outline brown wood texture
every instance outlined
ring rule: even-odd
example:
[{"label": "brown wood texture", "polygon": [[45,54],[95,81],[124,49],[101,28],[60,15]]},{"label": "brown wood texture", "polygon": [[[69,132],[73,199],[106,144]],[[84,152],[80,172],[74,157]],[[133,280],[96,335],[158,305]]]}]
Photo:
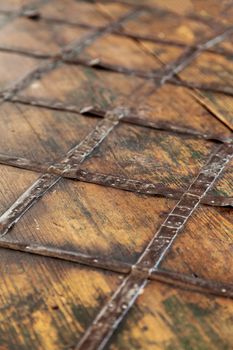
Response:
[{"label": "brown wood texture", "polygon": [[233,1],[202,0],[146,0],[142,1],[122,0],[10,0],[0,2],[0,249],[1,256],[0,275],[0,350],[216,350],[233,348],[233,226],[232,218],[233,196],[233,23]]},{"label": "brown wood texture", "polygon": [[[114,336],[109,349],[132,349],[136,348],[145,349],[194,349],[230,349],[232,333],[231,324],[232,304],[230,300],[206,296],[181,290],[177,290],[172,287],[153,282],[143,292]],[[221,337],[218,336],[220,331]]]},{"label": "brown wood texture", "polygon": [[122,276],[116,274],[92,270],[67,262],[62,262],[54,259],[41,257],[36,257],[29,254],[21,254],[17,252],[13,252],[1,249],[1,274],[2,278],[1,287],[1,298],[4,305],[1,315],[1,349],[21,349],[70,348],[84,332],[86,327],[90,324],[98,311],[121,281],[119,277]]}]

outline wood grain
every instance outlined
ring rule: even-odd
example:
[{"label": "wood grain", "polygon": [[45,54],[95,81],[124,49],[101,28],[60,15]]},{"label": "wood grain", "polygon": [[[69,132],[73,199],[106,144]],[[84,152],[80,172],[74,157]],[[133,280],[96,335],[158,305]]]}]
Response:
[{"label": "wood grain", "polygon": [[[99,59],[102,62],[107,64],[116,65],[131,69],[136,69],[148,71],[155,71],[161,68],[161,64],[152,57],[149,53],[143,52],[137,42],[129,38],[115,35],[108,35],[98,40],[90,47],[85,50],[80,56],[86,59],[91,60]],[[179,50],[175,50],[174,48],[168,48],[172,54],[170,59],[173,60],[177,58],[179,54]],[[163,45],[160,49],[165,51]],[[160,50],[159,49],[158,44],[156,49]],[[147,62],[146,67],[145,66],[145,61]],[[124,58],[127,57],[127,60]]]},{"label": "wood grain", "polygon": [[[181,78],[188,80],[192,80],[195,76],[195,81],[201,83],[207,83],[220,86],[225,85],[231,87],[233,86],[232,82],[233,72],[233,66],[231,58],[226,57],[219,55],[215,55],[211,53],[205,53],[200,57],[195,60],[191,65],[180,74]],[[201,92],[197,97],[201,104],[208,110],[212,112],[218,119],[232,130],[233,130],[232,112],[232,99],[228,96],[216,93],[208,92]]]},{"label": "wood grain", "polygon": [[171,207],[173,201],[160,198],[146,198],[140,195],[90,184],[75,182],[68,180],[62,180],[38,202],[35,206],[30,209],[15,227],[6,235],[6,239],[16,240],[22,243],[34,243],[57,248],[69,251],[76,251],[85,254],[91,254],[95,257],[109,257],[123,261],[134,262],[150,239],[163,219],[165,214]]},{"label": "wood grain", "polygon": [[126,23],[123,27],[126,32],[142,35],[148,35],[151,37],[159,38],[164,40],[168,40],[186,44],[194,44],[203,40],[207,39],[212,34],[212,30],[207,24],[198,22],[198,21],[191,19],[185,18],[182,16],[177,15],[173,12],[167,12],[162,9],[155,11],[143,11],[137,18],[133,19]]},{"label": "wood grain", "polygon": [[33,21],[27,18],[17,18],[13,21],[4,26],[0,33],[0,47],[4,47],[4,46],[20,50],[26,50],[29,52],[39,52],[44,54],[53,55],[58,54],[60,48],[64,46],[69,44],[75,40],[81,39],[81,37],[87,34],[88,30],[76,27],[68,26],[58,23],[53,23]]},{"label": "wood grain", "polygon": [[24,76],[30,71],[36,67],[39,63],[37,59],[35,59],[27,57],[23,57],[19,55],[15,54],[8,54],[10,53],[1,52],[0,55],[0,91],[4,90],[10,87],[14,82],[14,81],[19,80]]},{"label": "wood grain", "polygon": [[231,320],[232,308],[232,301],[215,297],[203,296],[197,293],[191,293],[187,291],[176,289],[172,287],[153,282],[148,285],[138,299],[121,326],[106,348],[112,350],[129,350],[133,349],[146,350],[179,350],[196,349],[200,350],[209,349],[217,350],[220,348],[228,350],[231,349],[233,342],[232,331],[233,329]]},{"label": "wood grain", "polygon": [[21,10],[22,6],[23,7],[31,4],[33,2],[30,0],[10,0],[6,2],[2,2],[0,5],[0,10],[7,11],[16,11]]},{"label": "wood grain", "polygon": [[[81,108],[92,106],[99,107],[99,109],[106,109],[125,104],[127,105],[130,100],[134,101],[134,91],[144,82],[141,78],[129,77],[122,74],[99,71],[92,68],[77,66],[67,66],[67,65],[58,68],[45,76],[44,78],[31,84],[26,90],[22,92],[18,95],[45,100],[48,99],[56,100],[77,105]],[[60,82],[62,78],[62,85]]]},{"label": "wood grain", "polygon": [[[130,0],[10,0],[0,4],[0,156],[9,163],[0,165],[0,221],[1,225],[0,250],[1,255],[0,274],[0,350],[179,350],[229,350],[233,348],[232,325],[232,276],[232,173],[232,90],[232,16],[233,6],[229,1],[155,0],[134,1]],[[149,196],[147,189],[158,191],[161,197]]]},{"label": "wood grain", "polygon": [[220,196],[220,195],[224,195],[233,196],[233,161],[230,161],[225,170],[221,175],[220,177],[211,190],[208,194],[214,194]]},{"label": "wood grain", "polygon": [[174,244],[161,266],[163,268],[189,274],[194,276],[206,278],[212,280],[216,280],[224,282],[232,283],[232,276],[233,272],[231,263],[232,257],[232,245],[233,241],[232,232],[232,215],[230,209],[210,208],[207,211],[204,207],[200,207],[192,216],[186,226],[186,228]]},{"label": "wood grain", "polygon": [[70,349],[91,322],[97,312],[120,282],[120,275],[92,270],[70,263],[59,261],[55,259],[40,257],[1,249],[1,265],[0,269],[1,279],[1,295],[0,332],[1,336],[0,349],[5,350],[10,349],[14,350],[45,349]]},{"label": "wood grain", "polygon": [[233,74],[233,64],[231,59],[227,57],[221,55],[217,55],[212,53],[204,53],[200,56],[202,57],[198,57],[179,75],[184,79],[188,81],[194,78],[195,82],[203,83],[207,83],[211,84],[233,86],[232,78]]},{"label": "wood grain", "polygon": [[53,0],[46,4],[40,7],[40,12],[43,17],[47,18],[51,18],[59,20],[69,20],[70,22],[77,23],[91,24],[97,26],[104,26],[112,21],[117,19],[129,10],[129,6],[112,2],[108,3],[99,4],[95,4],[90,2],[81,1],[77,2],[70,0]]},{"label": "wood grain", "polygon": [[215,117],[217,119],[224,125],[228,127],[231,131],[233,130],[232,103],[232,98],[229,97],[229,96],[216,93],[206,92],[202,92],[197,95],[197,99],[203,107],[212,113]]},{"label": "wood grain", "polygon": [[30,159],[51,162],[57,160],[66,154],[68,150],[81,141],[92,129],[97,124],[97,119],[93,118],[87,118],[80,116],[63,112],[42,109],[14,104],[3,103],[0,113],[0,124],[2,135],[0,141],[0,145],[2,152],[11,155],[17,154],[22,156],[26,156]]},{"label": "wood grain", "polygon": [[[183,87],[166,84],[157,91],[153,91],[153,85],[149,82],[138,91],[138,95],[145,94],[147,97],[146,101],[140,103],[137,107],[135,113],[145,120],[155,122],[168,123],[176,127],[185,127],[194,131],[214,135],[219,137],[228,138],[232,137],[231,132],[226,125],[222,124],[217,118],[213,117],[211,111],[201,104],[199,99],[195,98],[193,92],[190,92],[187,88]],[[170,98],[171,94],[174,98]],[[226,116],[226,112],[222,115]],[[225,95],[223,98],[227,98]],[[230,96],[228,100],[231,100]]]},{"label": "wood grain", "polygon": [[0,210],[1,214],[13,203],[15,202],[22,192],[23,192],[38,178],[38,174],[33,173],[28,171],[2,165],[0,167],[0,191],[1,195],[0,206]]},{"label": "wood grain", "polygon": [[[140,180],[144,179],[150,181],[163,184],[173,188],[181,187],[185,189],[207,159],[210,153],[216,146],[210,142],[202,141],[186,137],[180,137],[165,132],[152,130],[141,127],[137,127],[121,124],[112,134],[111,140],[106,139],[100,148],[96,150],[92,157],[84,163],[82,168],[94,172],[107,172],[118,175]],[[173,143],[173,150],[168,146]]]}]

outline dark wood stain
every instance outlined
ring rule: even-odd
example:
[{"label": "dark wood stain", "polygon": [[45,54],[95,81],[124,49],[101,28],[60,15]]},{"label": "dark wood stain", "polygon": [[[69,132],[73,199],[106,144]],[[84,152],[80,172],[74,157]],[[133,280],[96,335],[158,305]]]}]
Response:
[{"label": "dark wood stain", "polygon": [[107,349],[197,349],[231,349],[233,344],[232,331],[232,269],[226,266],[231,255],[231,215],[233,200],[231,189],[233,147],[232,88],[232,6],[226,2],[183,1],[176,9],[171,1],[101,0],[97,1],[21,0],[0,3],[1,30],[0,37],[0,97],[0,124],[3,140],[0,161],[1,188],[0,242],[1,258],[0,349],[56,349],[96,350]]}]

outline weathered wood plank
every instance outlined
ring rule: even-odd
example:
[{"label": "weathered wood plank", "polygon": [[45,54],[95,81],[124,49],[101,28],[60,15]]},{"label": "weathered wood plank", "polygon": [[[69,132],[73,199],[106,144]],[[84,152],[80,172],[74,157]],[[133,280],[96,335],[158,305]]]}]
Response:
[{"label": "weathered wood plank", "polygon": [[17,18],[4,26],[0,33],[0,48],[5,46],[16,50],[26,50],[29,52],[36,52],[45,54],[52,55],[58,54],[61,48],[69,44],[75,40],[81,39],[81,37],[85,35],[90,31],[77,27],[73,27],[58,23],[51,23],[40,21],[33,21],[29,19],[20,17],[22,18],[17,17]]},{"label": "weathered wood plank", "polygon": [[43,198],[26,213],[12,230],[5,236],[7,240],[18,241],[25,244],[34,243],[69,251],[76,251],[85,254],[91,254],[95,257],[111,257],[116,260],[126,261],[131,263],[135,261],[154,234],[155,230],[164,219],[164,215],[174,204],[173,200],[158,198],[145,198],[144,196],[91,184],[75,182],[68,180],[61,180],[56,186],[45,194]]},{"label": "weathered wood plank", "polygon": [[44,100],[52,99],[76,105],[82,108],[89,106],[93,106],[100,109],[111,109],[122,104],[128,106],[131,100],[134,101],[134,92],[138,87],[139,85],[144,83],[143,79],[127,76],[122,74],[99,71],[92,68],[77,66],[69,66],[62,66],[51,72],[40,80],[33,83],[24,91],[19,94],[21,96],[31,97]]},{"label": "weathered wood plank", "polygon": [[226,125],[232,132],[233,128],[233,114],[232,97],[229,96],[216,93],[208,92],[203,92],[203,90],[200,94],[200,92],[196,95],[196,99],[209,111],[215,116],[215,118],[222,122],[222,124]]},{"label": "weathered wood plank", "polygon": [[[141,349],[230,350],[233,345],[231,318],[233,303],[226,298],[232,298],[232,220],[230,208],[202,206],[206,199],[217,205],[223,195],[232,197],[232,161],[223,168],[230,157],[232,136],[232,41],[228,28],[232,9],[228,1],[181,0],[178,4],[171,0],[165,2],[160,0],[129,1],[131,5],[109,0],[88,1],[62,0],[12,0],[0,5],[0,11],[13,11],[0,16],[0,90],[7,90],[2,98],[10,100],[0,104],[0,154],[11,160],[14,167],[0,165],[0,191],[1,233],[7,235],[0,237],[1,255],[0,350],[61,349],[102,350],[110,338],[107,348],[112,350]],[[162,194],[163,189],[170,190],[169,199],[145,196],[147,187]],[[29,171],[17,168],[17,159],[28,166]],[[110,339],[116,327],[123,320],[114,338]],[[37,180],[41,168],[44,174]],[[145,192],[136,193],[139,188]],[[58,56],[46,60],[51,55]]]},{"label": "weathered wood plank", "polygon": [[0,349],[5,350],[57,349],[64,350],[71,349],[93,319],[99,310],[120,283],[120,275],[88,269],[75,264],[62,261],[56,259],[40,257],[25,253],[14,252],[9,250],[1,249],[1,264],[0,271],[1,279],[0,286],[1,290],[0,313]]},{"label": "weathered wood plank", "polygon": [[[92,157],[83,164],[82,169],[94,172],[101,172],[114,174],[140,180],[145,180],[166,185],[173,188],[186,188],[201,167],[206,161],[210,153],[217,145],[203,140],[199,140],[187,137],[183,137],[165,132],[152,130],[145,128],[126,125],[121,124],[112,134],[110,139],[106,139],[98,150],[95,151]],[[172,143],[173,147],[169,147]]]},{"label": "weathered wood plank", "polygon": [[[201,199],[216,180],[224,168],[231,158],[232,154],[232,145],[223,145],[213,152],[207,164],[202,168],[197,176],[170,213],[168,213],[167,217],[137,261],[129,275],[124,279],[122,283],[109,301],[100,312],[91,326],[87,330],[81,340],[77,345],[76,350],[84,350],[87,348],[90,350],[100,349],[102,350],[110,339],[115,330],[120,324],[134,304],[137,298],[148,283],[148,278],[152,273],[159,266],[181,232],[198,207]],[[141,272],[147,272],[147,279]]]},{"label": "weathered wood plank", "polygon": [[0,10],[7,11],[17,11],[22,9],[22,7],[27,6],[33,3],[33,1],[31,0],[10,0],[6,2],[1,2],[0,6]]},{"label": "weathered wood plank", "polygon": [[136,18],[129,21],[123,25],[123,27],[126,33],[131,33],[148,36],[152,38],[158,38],[167,41],[173,41],[184,44],[191,45],[206,39],[212,35],[213,31],[207,24],[196,21],[196,20],[183,17],[171,12],[167,12],[162,9],[158,9],[157,11],[142,11]]},{"label": "weathered wood plank", "polygon": [[222,195],[233,196],[233,161],[232,159],[226,167],[224,171],[221,175],[218,180],[213,187],[208,193],[210,195],[215,195],[220,196]]},{"label": "weathered wood plank", "polygon": [[176,128],[186,128],[198,133],[207,133],[205,134],[221,138],[232,138],[232,134],[230,130],[216,118],[193,96],[193,92],[188,91],[188,88],[166,84],[156,91],[153,91],[153,87],[151,83],[147,82],[138,92],[138,95],[142,94],[147,96],[147,99],[135,108],[135,114],[147,121],[156,122],[166,125],[167,124],[173,125]]},{"label": "weathered wood plank", "polygon": [[[220,86],[224,86],[233,87],[232,79],[233,75],[233,66],[231,57],[227,57],[222,55],[218,55],[211,53],[203,53],[200,57],[196,58],[180,75],[181,78],[187,81],[194,81],[200,83],[207,83],[213,85]],[[217,117],[223,123],[233,130],[232,105],[232,98],[229,96],[217,93],[209,92],[202,92],[196,96],[197,100]]]},{"label": "weathered wood plank", "polygon": [[231,59],[223,56],[224,55],[218,55],[207,52],[209,53],[204,53],[200,56],[195,59],[179,76],[187,81],[191,81],[193,80],[197,83],[207,83],[215,85],[226,85],[232,87],[233,85],[232,76],[233,78],[233,64]]},{"label": "weathered wood plank", "polygon": [[198,349],[202,350],[207,349],[215,350],[222,349],[230,350],[233,345],[233,328],[231,320],[231,316],[233,309],[232,301],[216,297],[209,297],[164,285],[152,281],[145,289],[112,339],[110,344],[105,348],[111,350],[129,350],[133,349],[144,350],[177,350]]},{"label": "weathered wood plank", "polygon": [[223,25],[231,25],[232,23],[232,10],[233,10],[231,1],[225,0],[220,2],[216,0],[211,1],[211,7],[209,2],[208,1],[204,2],[201,0],[194,0],[196,1],[192,1],[193,9],[194,13],[204,20],[208,21],[214,25],[214,22],[211,21],[214,20],[219,23]]},{"label": "weathered wood plank", "polygon": [[39,63],[38,59],[28,58],[30,57],[24,57],[16,54],[1,52],[0,55],[0,91],[4,90],[14,84],[14,82],[19,80],[33,69],[37,67]]},{"label": "weathered wood plank", "polygon": [[76,115],[64,112],[54,111],[38,108],[14,104],[5,103],[1,106],[0,115],[0,122],[1,134],[0,143],[1,151],[9,155],[15,155],[24,156],[30,159],[51,162],[59,159],[65,155],[69,149],[80,142],[93,128],[99,119],[91,118],[86,118],[80,115]]},{"label": "weathered wood plank", "polygon": [[[61,169],[65,172],[71,169],[78,169],[80,165],[93,151],[97,147],[119,122],[120,118],[124,115],[124,111],[115,110],[106,114],[106,117],[97,124],[86,137],[68,151],[65,156],[60,159],[59,163],[51,165],[51,167]],[[60,174],[57,176],[47,172],[41,176],[30,188],[22,194],[19,198],[1,217],[1,234],[3,235],[7,233],[9,229],[13,226],[26,211],[43,196],[48,189],[53,187],[61,178]]]},{"label": "weathered wood plank", "polygon": [[232,257],[232,249],[231,249],[233,241],[232,230],[232,214],[230,209],[208,208],[200,207],[193,215],[188,222],[183,232],[174,244],[161,266],[163,268],[184,273],[190,274],[194,276],[231,283],[233,278]]},{"label": "weathered wood plank", "polygon": [[109,3],[97,4],[87,1],[58,0],[53,0],[46,4],[40,7],[40,15],[46,18],[51,18],[59,20],[68,20],[71,22],[78,23],[91,24],[97,26],[104,26],[112,21],[117,19],[129,10],[130,8],[129,6],[112,2]]},{"label": "weathered wood plank", "polygon": [[[135,41],[130,38],[111,34],[95,41],[93,45],[83,51],[80,57],[89,60],[99,60],[104,64],[113,65],[135,70],[151,72],[155,72],[161,68],[162,66],[158,59],[157,62],[151,54],[147,52],[142,50],[138,42]],[[180,48],[176,48],[157,44],[153,43],[153,48],[159,52],[159,56],[167,55],[165,56],[170,58],[170,62],[178,58],[178,57],[182,51]]]},{"label": "weathered wood plank", "polygon": [[211,0],[211,5],[209,1],[197,0],[180,0],[178,5],[172,0],[168,0],[165,2],[162,0],[123,0],[122,2],[128,3],[132,5],[142,5],[148,8],[148,10],[153,11],[157,13],[164,11],[165,14],[169,14],[169,12],[174,15],[182,15],[195,20],[209,24],[213,26],[217,24],[218,27],[223,27],[221,26],[232,24],[232,5],[231,1],[225,0],[220,2],[217,0]]},{"label": "weathered wood plank", "polygon": [[24,170],[11,167],[2,165],[0,167],[0,210],[1,214],[14,202],[15,202],[22,192],[23,192],[38,178],[38,174]]}]

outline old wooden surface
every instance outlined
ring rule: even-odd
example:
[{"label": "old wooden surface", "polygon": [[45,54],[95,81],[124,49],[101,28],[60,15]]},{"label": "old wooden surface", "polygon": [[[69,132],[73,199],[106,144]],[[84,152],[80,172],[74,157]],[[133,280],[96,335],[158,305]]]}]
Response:
[{"label": "old wooden surface", "polygon": [[232,101],[233,91],[233,4],[231,0],[186,0],[176,1],[146,0],[142,1],[124,0],[11,0],[0,2],[0,247],[1,256],[0,275],[0,350],[102,350],[174,350],[231,350],[233,346],[233,233],[232,218],[233,196],[233,105]]}]

